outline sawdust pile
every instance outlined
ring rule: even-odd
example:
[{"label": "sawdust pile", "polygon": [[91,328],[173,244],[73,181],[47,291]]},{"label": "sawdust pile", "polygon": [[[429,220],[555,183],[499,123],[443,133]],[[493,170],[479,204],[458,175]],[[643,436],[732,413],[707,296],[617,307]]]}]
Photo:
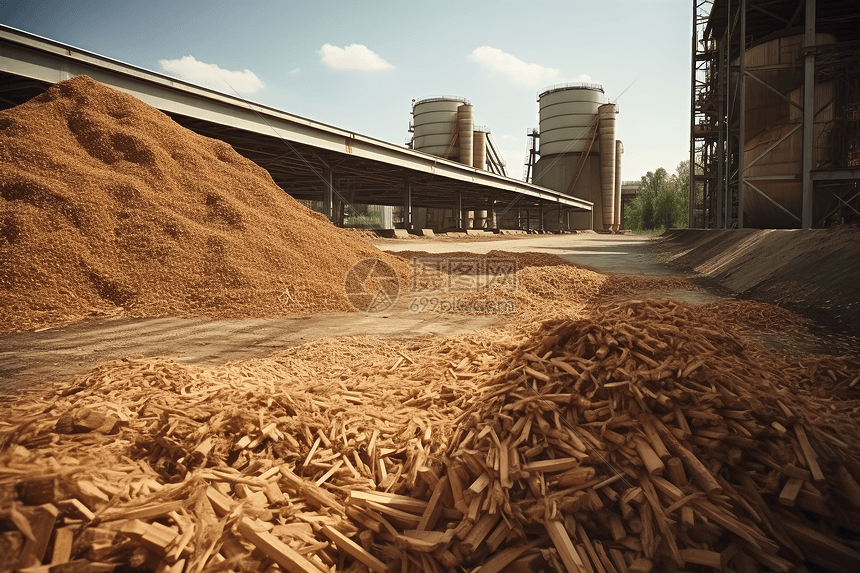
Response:
[{"label": "sawdust pile", "polygon": [[[492,250],[485,254],[462,252],[430,253],[421,251],[402,251],[394,253],[410,262],[413,272],[410,276],[410,288],[415,287],[415,279],[421,277],[425,270],[415,271],[417,263],[429,268],[442,268],[449,278],[448,284],[440,284],[437,295],[456,294],[465,301],[486,300],[509,302],[508,308],[516,315],[516,321],[523,325],[552,318],[575,318],[597,300],[624,298],[651,291],[694,290],[695,286],[686,280],[670,277],[663,277],[603,274],[572,263],[556,255],[536,252],[523,253]],[[466,282],[467,288],[460,290],[453,284],[458,278],[458,272],[472,274],[478,280]],[[505,269],[515,272],[515,277],[503,277],[493,262],[505,260],[510,263]],[[418,293],[429,297],[435,293],[431,292]],[[472,308],[466,303],[463,308]]]},{"label": "sawdust pile", "polygon": [[[508,328],[449,338],[399,342],[370,338],[326,339],[268,358],[206,368],[156,359],[130,359],[111,363],[43,393],[12,397],[1,409],[0,470],[7,551],[29,566],[55,556],[101,563],[136,563],[139,570],[264,570],[272,561],[297,571],[399,571],[470,570],[479,565],[491,571],[708,571],[725,564],[737,571],[789,571],[804,560],[826,571],[856,570],[860,495],[859,433],[855,422],[860,365],[856,359],[825,357],[790,361],[735,333],[705,309],[671,302],[634,301],[599,305],[576,320],[551,321],[520,330]],[[23,524],[38,524],[44,545],[28,543]]]},{"label": "sawdust pile", "polygon": [[343,280],[350,265],[365,257],[384,257],[405,274],[407,266],[381,253],[361,236],[337,229],[324,218],[296,202],[275,185],[268,173],[222,142],[196,135],[145,103],[82,76],[57,84],[30,102],[0,113],[0,291],[0,332],[76,320],[86,316],[124,313],[128,316],[199,315],[218,317],[282,315],[286,313],[352,310],[343,294]]}]

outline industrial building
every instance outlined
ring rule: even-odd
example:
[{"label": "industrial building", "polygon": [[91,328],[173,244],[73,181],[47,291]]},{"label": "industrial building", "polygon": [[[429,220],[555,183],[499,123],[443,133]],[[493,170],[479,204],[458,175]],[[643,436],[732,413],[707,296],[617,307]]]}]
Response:
[{"label": "industrial building", "polygon": [[[483,211],[470,212],[463,217],[473,217],[471,226],[548,231],[587,229],[617,231],[621,225],[621,194],[620,159],[624,145],[614,137],[618,105],[605,100],[603,86],[597,84],[571,83],[550,86],[538,93],[540,129],[530,129],[523,180],[555,191],[567,197],[585,200],[593,204],[595,212],[579,212],[549,203],[533,206],[522,203],[503,210],[495,218]],[[407,144],[413,149],[505,176],[505,166],[495,148],[488,128],[474,127],[473,107],[466,98],[444,96],[413,101],[411,130],[414,134]],[[442,220],[450,219],[450,214],[420,213],[427,225],[443,225]]]},{"label": "industrial building", "polygon": [[[473,107],[470,101],[465,98],[453,96],[440,96],[413,100],[412,111],[413,120],[409,124],[409,130],[414,135],[407,140],[407,146],[414,150],[451,160],[470,167],[502,176],[507,176],[504,161],[494,145],[489,128],[475,125]],[[461,225],[468,229],[497,228],[496,221],[488,216],[488,212],[492,213],[494,209],[467,210],[457,215],[453,209],[438,209],[416,208],[413,212],[413,225],[417,228],[431,228],[438,232],[454,229]]]},{"label": "industrial building", "polygon": [[617,104],[608,102],[604,97],[603,87],[598,84],[577,83],[550,86],[538,94],[540,125],[539,157],[533,168],[535,183],[569,195],[590,201],[595,205],[594,221],[579,215],[572,215],[572,228],[617,231],[620,225],[621,192],[620,157],[623,152],[623,144],[615,138]]},{"label": "industrial building", "polygon": [[[416,232],[423,222],[413,219],[425,210],[447,210],[452,214],[449,228],[461,230],[469,223],[462,219],[463,212],[488,210],[487,220],[493,220],[493,213],[524,209],[528,211],[591,212],[591,202],[531,183],[509,178],[499,171],[498,155],[488,154],[490,170],[472,167],[472,161],[456,161],[389,143],[169,77],[23,31],[0,25],[0,110],[18,105],[40,94],[55,83],[79,75],[87,75],[104,84],[130,94],[169,115],[175,122],[197,133],[227,142],[238,152],[267,170],[278,185],[296,199],[311,202],[337,226],[348,223],[347,206],[379,205],[399,208],[399,224],[390,218],[385,222]],[[360,218],[365,207],[350,209]]]},{"label": "industrial building", "polygon": [[696,166],[690,189],[690,226],[706,228],[813,228],[860,220],[860,5],[854,0],[694,0],[691,112],[691,164]]}]

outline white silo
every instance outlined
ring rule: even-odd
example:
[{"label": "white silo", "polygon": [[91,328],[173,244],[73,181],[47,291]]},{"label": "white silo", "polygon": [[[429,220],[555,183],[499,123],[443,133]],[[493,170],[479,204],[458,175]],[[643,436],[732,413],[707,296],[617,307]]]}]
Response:
[{"label": "white silo", "polygon": [[617,230],[615,198],[616,144],[615,134],[616,108],[615,104],[606,104],[599,107],[598,112],[600,117],[599,122],[599,129],[601,176],[601,191],[603,224],[605,229]]},{"label": "white silo", "polygon": [[473,161],[472,166],[478,169],[486,170],[486,155],[487,137],[488,129],[480,126],[476,126],[473,135],[473,146],[474,144]]},{"label": "white silo", "polygon": [[[615,135],[615,116],[618,110],[614,104],[606,104],[603,87],[598,84],[577,83],[553,86],[542,91],[538,96],[540,119],[540,158],[534,166],[533,183],[593,202],[594,228],[608,230],[617,228],[615,201],[616,144]],[[571,216],[573,228],[591,228],[592,213],[575,213]]]},{"label": "white silo", "polygon": [[[472,106],[466,98],[444,96],[421,99],[414,104],[412,109],[414,130],[414,139],[413,148],[418,151],[461,162],[461,132],[459,107],[468,106],[468,110],[462,112],[464,122],[472,123]],[[469,160],[465,164],[472,165],[472,134],[473,125],[469,129],[469,136],[465,138],[469,152]]]},{"label": "white silo", "polygon": [[615,154],[615,219],[616,225],[615,230],[620,230],[623,226],[623,221],[621,217],[621,156],[624,151],[623,145],[620,140],[616,140],[615,145],[616,149]]},{"label": "white silo", "polygon": [[474,131],[473,106],[469,104],[462,104],[457,111],[458,135],[457,147],[458,147],[459,162],[465,165],[472,166],[474,157],[473,154]]}]

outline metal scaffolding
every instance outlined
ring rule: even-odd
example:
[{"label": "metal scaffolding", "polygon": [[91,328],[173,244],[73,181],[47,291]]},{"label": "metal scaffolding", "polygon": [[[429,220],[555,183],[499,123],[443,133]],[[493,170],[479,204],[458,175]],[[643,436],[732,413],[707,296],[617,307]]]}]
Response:
[{"label": "metal scaffolding", "polygon": [[[860,113],[852,111],[860,108],[860,12],[855,1],[835,0],[693,0],[690,145],[691,175],[689,202],[690,227],[706,228],[742,228],[746,226],[819,227],[860,217],[858,185],[860,174]],[[746,61],[755,48],[795,37],[791,52],[780,44],[773,61]],[[782,109],[780,118],[786,125],[785,132],[769,139],[762,118],[776,116],[775,112],[762,109],[775,100]],[[745,222],[745,202],[754,201],[779,215],[779,225],[765,218]],[[789,91],[774,78],[791,74],[799,87]],[[783,190],[789,186],[797,189],[797,201],[785,201]],[[797,155],[783,161],[788,145]],[[826,82],[830,91],[817,89]],[[792,160],[799,168],[788,166]]]}]

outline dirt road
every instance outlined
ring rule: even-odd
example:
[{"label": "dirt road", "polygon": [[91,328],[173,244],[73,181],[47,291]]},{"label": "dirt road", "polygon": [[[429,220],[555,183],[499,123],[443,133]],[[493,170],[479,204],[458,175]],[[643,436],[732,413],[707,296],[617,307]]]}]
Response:
[{"label": "dirt road", "polygon": [[[102,361],[133,355],[168,356],[188,363],[215,363],[268,355],[277,350],[328,336],[369,334],[403,338],[441,334],[452,335],[494,324],[501,320],[498,316],[466,316],[411,313],[403,304],[383,314],[342,313],[281,318],[230,320],[206,320],[170,317],[150,319],[97,318],[60,328],[12,333],[0,336],[0,390],[66,377],[88,369]],[[533,251],[551,253],[602,272],[669,276],[678,273],[657,262],[652,249],[647,248],[648,238],[586,234],[582,235],[548,235],[475,241],[425,240],[379,241],[378,246],[384,251],[464,252],[485,253],[491,250],[522,252]],[[710,295],[683,291],[675,293],[680,298],[698,297],[704,301]]]},{"label": "dirt road", "polygon": [[621,235],[579,234],[575,235],[532,235],[504,237],[489,241],[465,239],[461,241],[417,240],[402,241],[390,240],[377,242],[379,249],[395,252],[406,251],[422,251],[437,253],[462,251],[481,254],[494,250],[514,252],[540,252],[554,254],[578,265],[586,266],[598,271],[608,273],[665,276],[677,276],[679,271],[670,269],[657,261],[649,245],[654,240],[647,236]]}]

